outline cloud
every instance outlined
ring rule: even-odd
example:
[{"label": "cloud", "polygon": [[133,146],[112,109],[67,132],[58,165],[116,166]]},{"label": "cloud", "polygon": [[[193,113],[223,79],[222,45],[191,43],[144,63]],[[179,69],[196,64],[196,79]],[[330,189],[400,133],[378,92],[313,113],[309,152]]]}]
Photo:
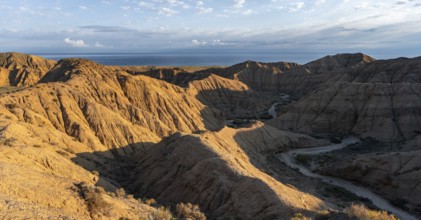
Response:
[{"label": "cloud", "polygon": [[94,46],[97,48],[101,48],[105,47],[105,46],[97,41]]},{"label": "cloud", "polygon": [[207,41],[202,41],[195,39],[191,41],[193,45],[198,46],[203,46],[207,44]]},{"label": "cloud", "polygon": [[158,13],[158,14],[167,16],[171,16],[179,13],[179,12],[173,9],[166,7],[161,8],[157,9]]},{"label": "cloud", "polygon": [[88,9],[87,6],[81,5],[78,7],[82,10],[87,10]]},{"label": "cloud", "polygon": [[210,7],[205,7],[204,5],[206,4],[202,1],[200,0],[196,2],[196,12],[199,14],[204,14],[209,13],[214,11],[214,8]]},{"label": "cloud", "polygon": [[213,46],[230,46],[238,44],[239,43],[227,42],[220,40],[213,40],[212,43]]},{"label": "cloud", "polygon": [[250,15],[255,13],[253,10],[249,9],[242,11],[241,14],[246,15]]},{"label": "cloud", "polygon": [[89,26],[81,26],[78,28],[85,30],[89,30],[95,32],[101,32],[105,33],[108,32],[112,33],[117,32],[133,32],[134,30],[123,27],[115,26],[109,26],[95,25],[91,25]]},{"label": "cloud", "polygon": [[301,10],[305,5],[305,3],[303,2],[294,2],[296,3],[292,3],[289,9],[291,13],[292,12],[295,12]]},{"label": "cloud", "polygon": [[71,46],[71,47],[84,48],[89,46],[82,40],[73,40],[69,37],[64,39],[64,43]]},{"label": "cloud", "polygon": [[247,2],[244,0],[234,0],[234,7],[237,8],[241,8],[245,6],[243,5]]}]

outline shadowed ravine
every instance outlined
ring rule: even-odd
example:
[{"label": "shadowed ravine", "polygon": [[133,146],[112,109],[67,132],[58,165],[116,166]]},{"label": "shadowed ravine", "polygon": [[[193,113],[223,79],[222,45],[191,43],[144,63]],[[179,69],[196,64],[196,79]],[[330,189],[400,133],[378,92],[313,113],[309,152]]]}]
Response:
[{"label": "shadowed ravine", "polygon": [[347,146],[347,145],[359,142],[359,139],[355,137],[348,137],[343,140],[341,144],[334,144],[326,146],[314,148],[308,148],[292,150],[285,153],[278,154],[277,157],[281,162],[294,169],[298,169],[299,172],[307,176],[320,179],[324,182],[337,186],[342,187],[351,192],[361,197],[369,199],[374,205],[381,209],[386,210],[394,214],[402,219],[409,220],[416,220],[417,218],[410,214],[398,208],[391,205],[388,201],[384,199],[372,192],[368,189],[354,184],[348,181],[338,178],[320,175],[313,172],[304,166],[299,164],[295,161],[294,157],[299,154],[312,155],[319,154],[341,149]]}]

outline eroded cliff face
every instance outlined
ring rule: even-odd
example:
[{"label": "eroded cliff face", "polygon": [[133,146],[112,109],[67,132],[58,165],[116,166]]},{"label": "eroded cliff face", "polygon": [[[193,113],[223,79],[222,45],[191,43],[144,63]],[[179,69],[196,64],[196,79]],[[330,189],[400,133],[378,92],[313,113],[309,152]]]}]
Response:
[{"label": "eroded cliff face", "polygon": [[418,95],[420,88],[417,75],[421,75],[419,58],[413,59],[403,59],[384,61],[378,61],[345,71],[337,77],[326,82],[322,88],[309,94],[288,108],[276,119],[268,123],[276,127],[309,133],[335,133],[346,134],[353,133],[363,136],[369,136],[385,141],[409,139],[415,136],[420,129],[419,119],[421,115]]},{"label": "eroded cliff face", "polygon": [[45,59],[37,56],[15,53],[0,53],[0,86],[28,86],[36,84],[55,64],[55,61]]},{"label": "eroded cliff face", "polygon": [[412,138],[421,127],[419,120],[421,116],[420,107],[420,100],[418,94],[421,88],[419,84],[381,84],[359,83],[340,83],[309,95],[292,105],[276,119],[268,122],[269,124],[279,128],[315,134],[324,134],[329,133],[348,134],[353,133],[364,137],[368,136],[387,141],[407,139]]},{"label": "eroded cliff face", "polygon": [[63,60],[41,79],[42,83],[22,91],[2,97],[0,101],[17,120],[40,126],[44,126],[61,131],[85,144],[94,150],[102,150],[124,146],[134,143],[155,143],[165,136],[178,131],[189,132],[208,129],[212,130],[218,128],[220,122],[216,117],[219,113],[205,106],[193,97],[186,95],[183,89],[165,82],[142,76],[133,76],[124,72],[119,72],[107,67],[83,60]]}]

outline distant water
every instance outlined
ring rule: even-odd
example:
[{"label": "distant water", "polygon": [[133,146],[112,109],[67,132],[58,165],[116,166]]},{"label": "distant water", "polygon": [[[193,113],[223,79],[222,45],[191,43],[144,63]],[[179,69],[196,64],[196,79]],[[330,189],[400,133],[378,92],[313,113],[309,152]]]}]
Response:
[{"label": "distant water", "polygon": [[302,64],[321,57],[323,55],[311,53],[313,54],[267,54],[257,53],[253,54],[249,53],[239,54],[180,54],[169,53],[167,54],[161,53],[138,53],[124,54],[111,53],[107,54],[36,54],[48,59],[57,60],[65,58],[85,58],[101,64],[120,66],[198,66],[228,66],[243,62],[247,60],[250,60],[262,62],[277,62],[282,61],[302,63]]}]

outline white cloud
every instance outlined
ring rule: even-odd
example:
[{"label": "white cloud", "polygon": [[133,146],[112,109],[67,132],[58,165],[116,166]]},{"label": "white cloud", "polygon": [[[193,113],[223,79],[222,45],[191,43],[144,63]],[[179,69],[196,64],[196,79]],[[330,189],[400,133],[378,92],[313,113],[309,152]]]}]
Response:
[{"label": "white cloud", "polygon": [[247,2],[244,0],[234,0],[234,7],[239,8],[241,8],[245,6],[243,5]]},{"label": "white cloud", "polygon": [[138,3],[138,5],[139,7],[148,8],[150,9],[154,7],[154,4],[142,1]]},{"label": "white cloud", "polygon": [[198,46],[203,46],[207,44],[207,41],[202,41],[194,39],[194,40],[191,41],[193,45]]},{"label": "white cloud", "polygon": [[175,10],[167,7],[162,7],[164,8],[159,8],[158,10],[158,14],[167,16],[171,16],[178,13],[179,12]]},{"label": "white cloud", "polygon": [[231,43],[225,42],[221,40],[217,39],[219,40],[213,40],[212,43],[213,46],[228,46],[235,45],[235,43]]},{"label": "white cloud", "polygon": [[250,9],[249,9],[242,11],[241,14],[245,15],[249,15],[254,14],[254,11]]},{"label": "white cloud", "polygon": [[85,42],[82,40],[73,40],[69,37],[64,39],[64,43],[66,43],[66,44],[71,46],[72,47],[76,47],[81,48],[88,47],[87,43],[86,45]]},{"label": "white cloud", "polygon": [[131,8],[131,6],[120,6],[121,9],[125,11],[132,9]]},{"label": "white cloud", "polygon": [[305,5],[305,3],[303,2],[294,2],[296,3],[292,3],[289,9],[290,9],[290,12],[295,12],[301,10]]},{"label": "white cloud", "polygon": [[105,46],[97,41],[94,46],[98,48],[102,48],[105,47]]}]

